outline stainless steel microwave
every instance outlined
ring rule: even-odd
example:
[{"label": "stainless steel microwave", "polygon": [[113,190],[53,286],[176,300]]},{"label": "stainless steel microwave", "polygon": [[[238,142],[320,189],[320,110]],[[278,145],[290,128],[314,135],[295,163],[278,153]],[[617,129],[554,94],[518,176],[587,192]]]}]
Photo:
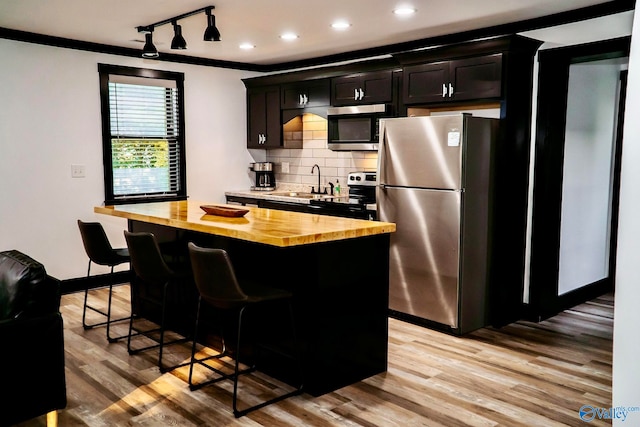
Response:
[{"label": "stainless steel microwave", "polygon": [[328,131],[328,148],[335,151],[377,151],[379,139],[379,118],[390,117],[391,113],[389,105],[383,104],[373,104],[371,105],[350,106],[342,107],[331,107],[327,109]]}]

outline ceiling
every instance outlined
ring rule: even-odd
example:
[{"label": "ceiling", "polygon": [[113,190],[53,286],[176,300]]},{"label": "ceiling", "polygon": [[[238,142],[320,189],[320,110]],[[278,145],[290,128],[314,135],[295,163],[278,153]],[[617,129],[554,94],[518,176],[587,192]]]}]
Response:
[{"label": "ceiling", "polygon": [[[7,29],[134,49],[142,49],[144,36],[135,29],[139,26],[145,26],[207,6],[215,6],[216,23],[221,33],[221,42],[206,42],[202,41],[207,15],[200,13],[179,21],[189,49],[182,51],[172,51],[170,47],[173,31],[170,24],[157,27],[153,34],[154,42],[161,55],[171,53],[215,60],[264,65],[294,62],[390,45],[531,19],[608,2],[601,0],[375,0],[326,0],[311,2],[296,0],[134,0],[2,0],[0,4],[0,27]],[[632,12],[625,12],[589,23],[567,25],[560,31],[541,30],[523,34],[545,41],[552,45],[573,44],[631,34]],[[412,5],[418,12],[408,17],[398,17],[391,11],[400,4]],[[329,26],[337,19],[347,20],[351,25],[347,30],[338,31]],[[285,31],[295,32],[300,37],[290,42],[278,37]],[[249,50],[239,49],[241,42],[256,46]]]}]

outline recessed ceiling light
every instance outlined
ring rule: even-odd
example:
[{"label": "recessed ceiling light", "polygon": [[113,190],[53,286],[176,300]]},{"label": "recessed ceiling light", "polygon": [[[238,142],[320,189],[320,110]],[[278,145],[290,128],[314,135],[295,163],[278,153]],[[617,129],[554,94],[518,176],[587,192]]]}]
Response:
[{"label": "recessed ceiling light", "polygon": [[337,30],[343,30],[348,29],[351,25],[349,22],[345,21],[337,21],[333,23],[332,22],[331,27]]},{"label": "recessed ceiling light", "polygon": [[397,15],[403,16],[407,16],[413,14],[417,11],[415,8],[407,6],[402,6],[404,7],[399,7],[393,10],[393,13]]},{"label": "recessed ceiling light", "polygon": [[291,33],[284,33],[279,37],[282,38],[284,40],[294,40],[298,38],[299,37],[297,34]]},{"label": "recessed ceiling light", "polygon": [[240,49],[249,50],[255,48],[255,47],[256,46],[251,43],[243,43],[239,45]]}]

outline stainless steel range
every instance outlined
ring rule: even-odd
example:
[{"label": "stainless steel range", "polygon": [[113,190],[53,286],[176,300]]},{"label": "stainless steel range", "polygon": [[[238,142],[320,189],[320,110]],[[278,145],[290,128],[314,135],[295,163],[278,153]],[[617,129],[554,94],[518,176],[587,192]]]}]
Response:
[{"label": "stainless steel range", "polygon": [[363,219],[375,220],[377,218],[376,209],[376,196],[377,176],[377,172],[353,172],[348,174],[347,183],[349,189],[348,194],[348,198],[338,198],[326,200],[311,200],[310,205],[317,208],[317,213],[329,215]]}]

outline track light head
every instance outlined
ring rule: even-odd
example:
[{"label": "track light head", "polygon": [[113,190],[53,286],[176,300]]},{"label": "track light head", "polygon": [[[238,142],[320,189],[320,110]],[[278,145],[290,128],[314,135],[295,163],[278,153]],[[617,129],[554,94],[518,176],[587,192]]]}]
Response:
[{"label": "track light head", "polygon": [[142,58],[155,58],[159,57],[159,53],[153,43],[153,32],[152,34],[153,29],[145,34],[145,44],[142,51]]},{"label": "track light head", "polygon": [[207,27],[204,33],[204,41],[220,41],[220,33],[215,24],[215,17],[212,13],[212,8],[207,8],[205,12],[207,16],[207,23],[208,21]]},{"label": "track light head", "polygon": [[171,43],[171,49],[183,50],[187,49],[187,45],[186,41],[182,35],[181,26],[176,23],[178,22],[174,21],[172,22],[174,30],[174,36]]}]

